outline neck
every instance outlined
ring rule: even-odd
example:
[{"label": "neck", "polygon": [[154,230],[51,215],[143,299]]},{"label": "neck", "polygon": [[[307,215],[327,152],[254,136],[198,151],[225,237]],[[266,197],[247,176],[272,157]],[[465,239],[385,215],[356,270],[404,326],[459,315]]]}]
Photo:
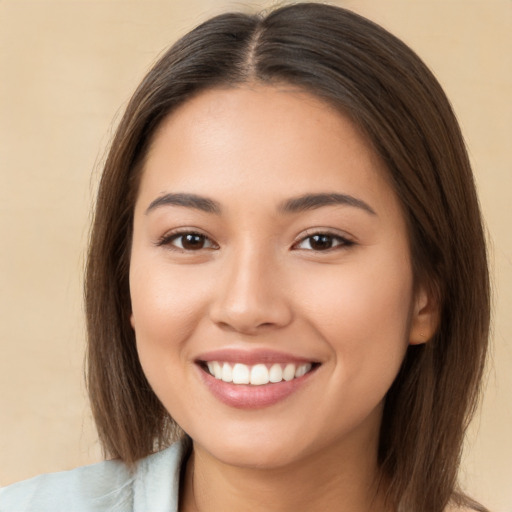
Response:
[{"label": "neck", "polygon": [[214,457],[201,447],[195,445],[186,468],[182,489],[180,511],[185,512],[203,512],[244,510],[246,512],[294,512],[298,511],[351,512],[388,511],[378,486],[379,474],[377,463],[377,443],[373,442],[373,446],[366,445],[363,449],[355,449],[354,444],[344,443],[333,446],[284,466],[270,469],[239,467],[227,464]]}]

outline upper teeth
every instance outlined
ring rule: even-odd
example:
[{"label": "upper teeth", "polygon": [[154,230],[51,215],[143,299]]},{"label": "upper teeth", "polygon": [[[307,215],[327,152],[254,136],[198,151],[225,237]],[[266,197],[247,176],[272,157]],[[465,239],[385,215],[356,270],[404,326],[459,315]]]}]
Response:
[{"label": "upper teeth", "polygon": [[258,364],[251,366],[240,363],[232,363],[213,361],[208,361],[207,365],[209,372],[217,379],[238,384],[264,385],[270,383],[277,383],[283,380],[288,381],[302,376],[311,370],[313,364],[307,363],[298,365],[291,363],[283,365],[277,363],[268,367],[264,364]]}]

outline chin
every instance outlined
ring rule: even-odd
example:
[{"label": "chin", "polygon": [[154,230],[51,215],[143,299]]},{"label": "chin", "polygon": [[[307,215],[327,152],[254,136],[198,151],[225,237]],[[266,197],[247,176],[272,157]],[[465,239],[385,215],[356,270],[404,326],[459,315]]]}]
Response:
[{"label": "chin", "polygon": [[[251,469],[276,469],[293,463],[304,449],[293,435],[282,435],[268,428],[264,433],[256,432],[246,428],[244,432],[236,432],[230,429],[217,435],[211,433],[207,436],[201,435],[194,437],[193,431],[189,435],[193,440],[195,449],[200,452],[204,451],[210,456],[227,465]],[[302,441],[304,444],[304,436],[301,434]]]},{"label": "chin", "polygon": [[208,447],[204,447],[211,455],[224,464],[240,468],[265,470],[276,469],[288,466],[294,462],[298,455],[297,451],[290,447],[286,447],[281,443],[275,443],[276,446],[269,444],[256,443],[240,445],[235,443],[226,443],[225,448],[217,445],[209,452]]}]

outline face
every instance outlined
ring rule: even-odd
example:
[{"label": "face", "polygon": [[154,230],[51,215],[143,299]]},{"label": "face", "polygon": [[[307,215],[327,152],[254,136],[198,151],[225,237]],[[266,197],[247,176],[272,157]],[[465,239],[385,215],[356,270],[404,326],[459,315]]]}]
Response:
[{"label": "face", "polygon": [[383,399],[397,374],[408,344],[420,342],[426,300],[422,292],[415,295],[406,227],[399,203],[387,181],[385,171],[354,124],[313,96],[288,87],[249,86],[236,89],[215,89],[203,93],[183,105],[163,123],[155,137],[144,167],[135,208],[130,275],[132,318],[140,361],[150,384],[170,414],[204,452],[228,464],[263,467],[281,467],[325,452],[344,454],[376,449]]}]

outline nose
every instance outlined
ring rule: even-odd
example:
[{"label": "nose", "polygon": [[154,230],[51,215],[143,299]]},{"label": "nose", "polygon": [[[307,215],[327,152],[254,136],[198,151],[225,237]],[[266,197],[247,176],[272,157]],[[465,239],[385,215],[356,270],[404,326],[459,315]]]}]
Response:
[{"label": "nose", "polygon": [[219,275],[214,299],[210,309],[210,319],[224,330],[230,330],[249,335],[254,335],[269,330],[283,328],[292,321],[293,315],[283,270],[274,258],[250,247],[223,261],[223,267]]}]

